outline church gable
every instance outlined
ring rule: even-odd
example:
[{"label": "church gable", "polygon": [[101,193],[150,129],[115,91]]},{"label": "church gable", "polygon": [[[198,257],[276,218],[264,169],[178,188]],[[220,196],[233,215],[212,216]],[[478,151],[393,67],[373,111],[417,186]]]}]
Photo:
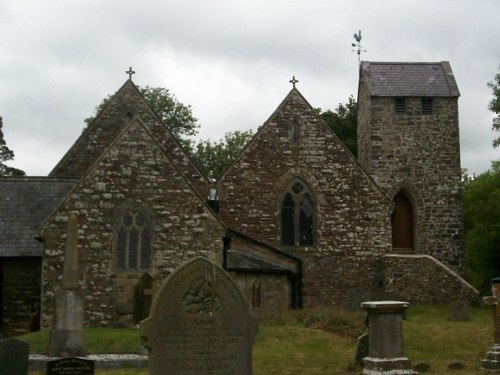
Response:
[{"label": "church gable", "polygon": [[93,164],[130,122],[134,118],[139,116],[144,124],[153,135],[162,149],[202,195],[207,194],[208,182],[166,127],[150,109],[135,84],[129,79],[116,93],[105,107],[83,133],[51,172],[50,177],[82,177]]},{"label": "church gable", "polygon": [[[270,118],[262,127],[235,162],[218,182],[221,218],[226,225],[277,247],[288,253],[299,257],[304,262],[303,279],[303,301],[305,306],[336,304],[347,306],[358,306],[362,298],[373,298],[378,292],[377,258],[390,250],[390,216],[392,204],[335,135],[296,89],[293,89]],[[352,285],[363,285],[358,290]]]},{"label": "church gable", "polygon": [[197,255],[206,256],[222,265],[224,228],[189,182],[165,153],[142,121],[137,119],[132,121],[95,163],[45,223],[41,232],[44,240],[43,281],[44,286],[42,296],[44,325],[50,325],[54,292],[59,288],[59,271],[62,267],[65,244],[66,223],[70,214],[75,214],[78,220],[79,240],[78,245],[80,270],[79,285],[86,296],[86,321],[88,325],[130,325],[132,320],[134,289],[146,272],[155,280],[161,280],[182,263]]},{"label": "church gable", "polygon": [[[319,232],[327,234],[333,224],[337,229],[350,223],[344,219],[355,216],[362,218],[367,210],[375,210],[388,216],[391,204],[337,137],[324,123],[315,111],[297,90],[293,89],[255,136],[247,147],[218,183],[221,215],[226,225],[233,227],[258,238],[279,245],[300,245],[300,238],[284,238],[281,224],[284,206],[307,205],[306,211],[315,211],[314,226],[312,238],[306,239],[304,246],[320,246],[321,238]],[[300,231],[300,220],[296,218],[301,212],[295,211],[296,229]],[[300,189],[295,193],[293,189]],[[377,202],[377,208],[373,202]]]}]

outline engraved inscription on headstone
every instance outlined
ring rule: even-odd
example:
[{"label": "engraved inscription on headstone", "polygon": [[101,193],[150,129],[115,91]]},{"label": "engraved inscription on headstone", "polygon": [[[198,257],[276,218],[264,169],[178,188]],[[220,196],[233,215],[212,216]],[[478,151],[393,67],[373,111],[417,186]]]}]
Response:
[{"label": "engraved inscription on headstone", "polygon": [[46,375],[94,375],[94,361],[80,358],[64,358],[55,360],[48,361],[46,365]]},{"label": "engraved inscription on headstone", "polygon": [[246,303],[235,283],[225,271],[206,258],[198,257],[185,263],[172,273],[162,284],[155,296],[149,318],[140,323],[141,334],[144,344],[149,350],[149,374],[154,375],[160,374],[207,375],[245,375],[252,374],[252,347],[256,329],[255,321],[250,317]]},{"label": "engraved inscription on headstone", "polygon": [[28,353],[29,347],[27,343],[13,338],[9,338],[0,340],[0,375],[26,375],[28,372]]}]

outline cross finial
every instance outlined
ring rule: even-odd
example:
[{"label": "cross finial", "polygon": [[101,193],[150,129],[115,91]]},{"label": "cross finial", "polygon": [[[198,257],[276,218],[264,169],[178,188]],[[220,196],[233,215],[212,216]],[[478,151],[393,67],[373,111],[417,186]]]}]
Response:
[{"label": "cross finial", "polygon": [[132,79],[132,75],[136,73],[132,68],[133,67],[129,67],[129,70],[125,73],[129,75],[129,79]]},{"label": "cross finial", "polygon": [[293,87],[294,89],[296,84],[296,83],[300,82],[294,77],[296,76],[293,76],[291,80],[288,82],[292,83]]}]

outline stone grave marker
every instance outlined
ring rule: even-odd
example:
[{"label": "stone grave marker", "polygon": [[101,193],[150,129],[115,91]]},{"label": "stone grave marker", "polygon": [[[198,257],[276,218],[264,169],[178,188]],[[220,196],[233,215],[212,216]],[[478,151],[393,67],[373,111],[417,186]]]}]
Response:
[{"label": "stone grave marker", "polygon": [[467,301],[463,300],[452,300],[449,304],[449,320],[454,321],[466,321],[470,320],[469,311],[469,304]]},{"label": "stone grave marker", "polygon": [[27,375],[28,373],[29,345],[22,341],[12,338],[0,339],[0,375]]},{"label": "stone grave marker", "polygon": [[252,347],[257,329],[255,321],[251,318],[245,301],[240,291],[234,282],[224,270],[206,258],[198,257],[183,264],[177,269],[163,282],[154,298],[149,318],[141,322],[140,328],[143,344],[149,350],[149,374],[154,375],[162,374],[217,375],[252,375]]},{"label": "stone grave marker", "polygon": [[86,356],[86,351],[84,341],[83,321],[84,313],[83,299],[77,289],[78,287],[78,219],[75,214],[71,214],[68,219],[68,225],[64,257],[63,286],[62,290],[56,291],[53,326],[50,332],[49,345],[49,355],[59,357],[67,357]]},{"label": "stone grave marker", "polygon": [[494,323],[494,344],[492,348],[486,353],[486,357],[481,364],[483,369],[494,372],[500,372],[500,277],[492,279],[492,296],[484,297],[483,299],[486,304],[494,306],[494,313],[493,317]]},{"label": "stone grave marker", "polygon": [[80,358],[63,358],[49,361],[48,361],[46,365],[46,375],[94,375],[94,361],[86,359]]},{"label": "stone grave marker", "polygon": [[412,369],[410,360],[404,356],[403,347],[403,315],[409,304],[408,302],[392,301],[371,301],[360,304],[364,310],[368,312],[369,326],[369,355],[363,359],[364,367],[363,374],[372,375],[381,375],[385,374],[398,375],[410,375],[418,373]]}]

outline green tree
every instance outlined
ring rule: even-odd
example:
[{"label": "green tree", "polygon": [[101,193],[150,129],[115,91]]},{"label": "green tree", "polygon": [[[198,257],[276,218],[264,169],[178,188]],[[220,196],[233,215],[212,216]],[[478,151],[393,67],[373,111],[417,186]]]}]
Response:
[{"label": "green tree", "polygon": [[[500,131],[500,72],[496,74],[496,75],[493,81],[488,83],[488,86],[492,89],[493,93],[493,97],[489,104],[488,108],[497,115],[493,120],[492,129],[496,131]],[[493,140],[493,147],[498,147],[500,144],[500,136]]]},{"label": "green tree", "polygon": [[5,163],[6,162],[14,159],[14,152],[7,147],[3,132],[2,130],[3,126],[3,120],[0,116],[0,176],[25,176],[25,172],[19,169],[7,166]]},{"label": "green tree", "polygon": [[358,109],[356,101],[351,94],[346,104],[340,103],[334,111],[328,110],[322,113],[320,111],[320,116],[351,152],[357,158],[357,117]]},{"label": "green tree", "polygon": [[193,160],[209,179],[216,180],[220,178],[225,171],[232,163],[241,152],[253,135],[252,130],[246,131],[236,131],[226,133],[224,139],[220,139],[219,141],[201,140],[197,143],[192,141],[185,145]]},{"label": "green tree", "polygon": [[[199,127],[198,120],[193,116],[191,106],[180,103],[168,89],[160,87],[152,87],[146,86],[144,87],[138,87],[145,100],[152,110],[169,129],[174,136],[179,138],[197,135]],[[94,120],[96,115],[106,107],[113,95],[109,95],[96,107],[94,115],[84,120],[87,126]]]},{"label": "green tree", "polygon": [[466,278],[477,288],[482,292],[486,292],[491,278],[500,276],[500,164],[500,160],[493,162],[490,170],[473,179],[465,180],[463,187],[464,209],[465,243],[465,260]]}]

